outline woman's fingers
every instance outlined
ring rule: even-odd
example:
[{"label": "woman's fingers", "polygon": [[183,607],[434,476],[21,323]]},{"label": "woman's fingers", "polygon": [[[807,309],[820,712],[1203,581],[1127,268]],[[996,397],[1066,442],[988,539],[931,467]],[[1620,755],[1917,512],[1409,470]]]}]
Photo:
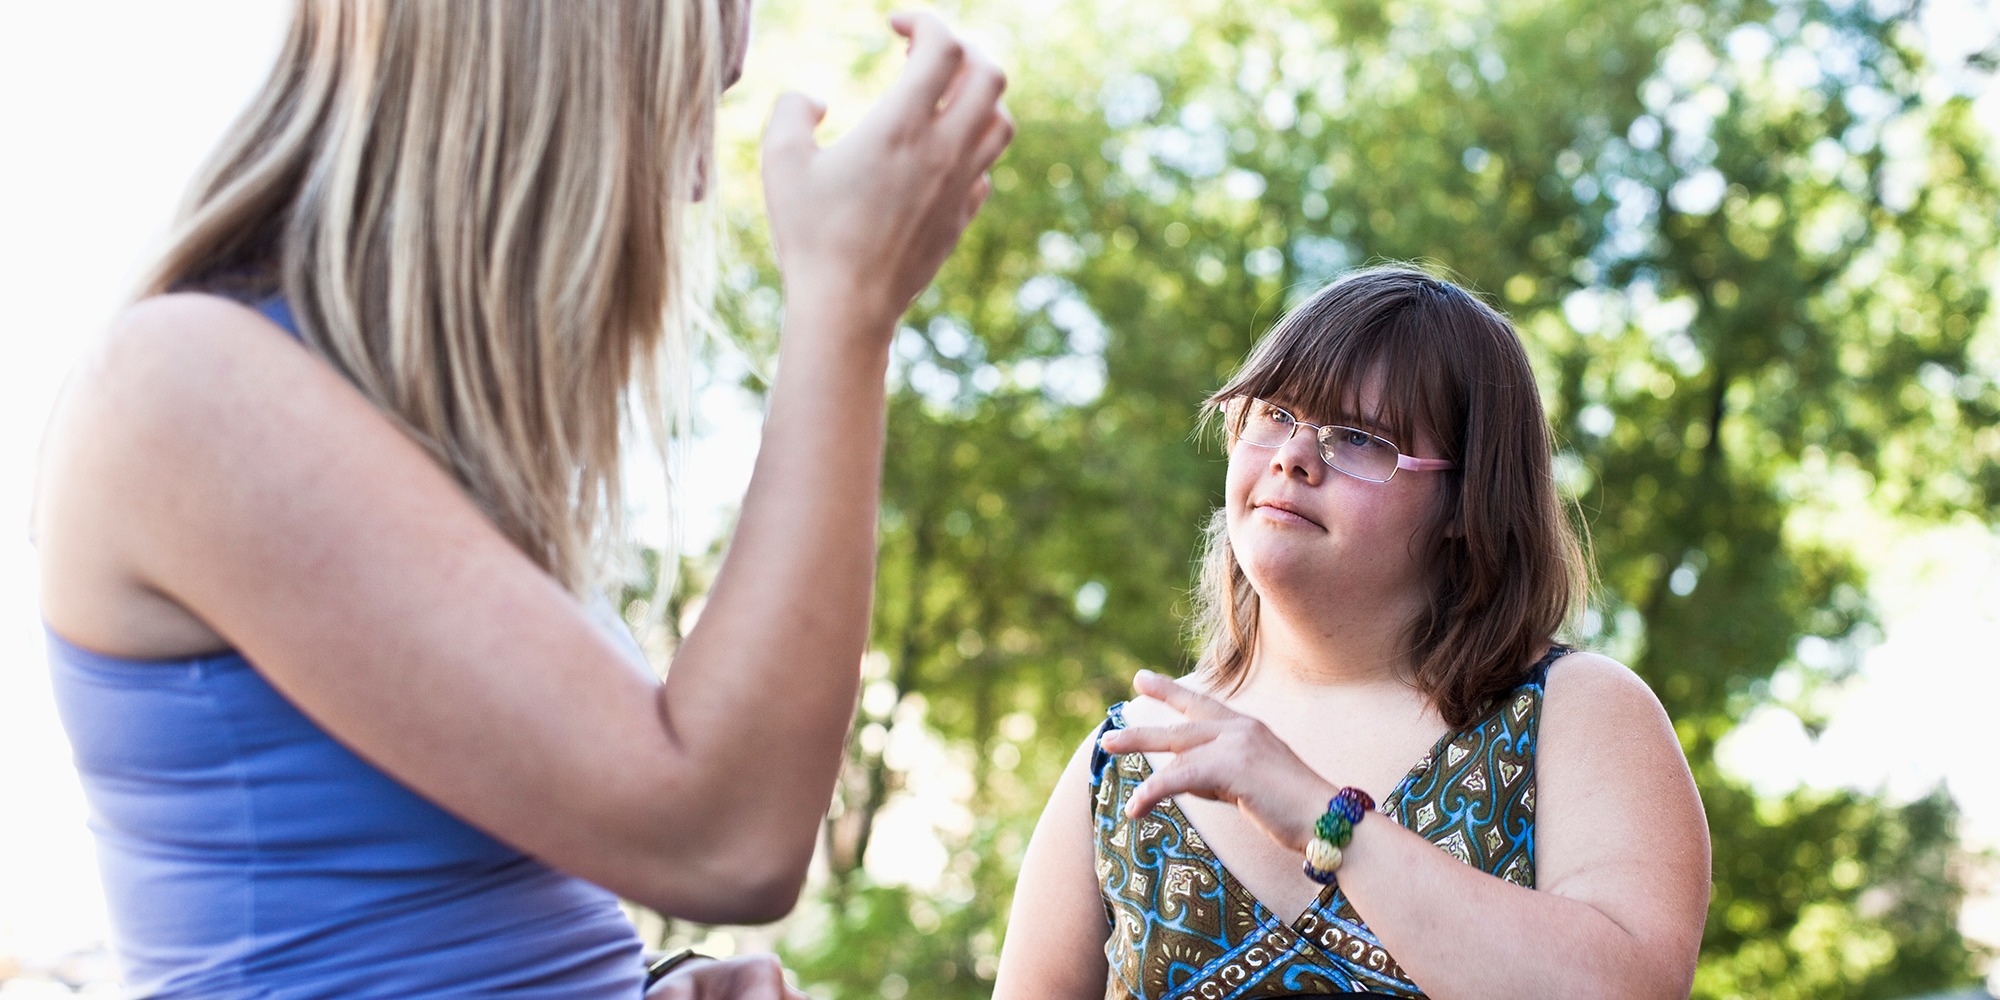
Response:
[{"label": "woman's fingers", "polygon": [[982,173],[974,183],[967,195],[966,202],[961,214],[960,223],[961,228],[970,224],[991,194],[992,188],[990,175]]},{"label": "woman's fingers", "polygon": [[677,969],[646,993],[646,1000],[770,1000],[803,1000],[805,995],[793,989],[785,980],[782,965],[775,955],[762,953],[726,959],[706,960]]},{"label": "woman's fingers", "polygon": [[810,152],[819,148],[813,134],[827,112],[826,104],[797,91],[786,91],[775,100],[763,139],[763,147],[768,152],[797,155]]},{"label": "woman's fingers", "polygon": [[814,98],[792,91],[780,95],[774,103],[763,135],[761,165],[767,191],[774,187],[782,188],[794,184],[819,148],[813,133],[826,114],[826,106]]},{"label": "woman's fingers", "polygon": [[745,963],[739,974],[737,989],[729,995],[745,1000],[789,1000],[794,994],[785,980],[782,964],[776,955],[766,953],[743,957],[739,960]]},{"label": "woman's fingers", "polygon": [[997,64],[975,49],[968,49],[963,68],[945,97],[940,114],[940,125],[947,137],[966,144],[977,142],[1000,113],[1000,99],[1007,86],[1006,76]]},{"label": "woman's fingers", "polygon": [[908,113],[920,113],[927,117],[935,113],[940,101],[953,83],[966,59],[966,48],[938,15],[925,11],[896,13],[889,18],[893,29],[910,40],[908,65],[892,90],[892,99],[903,105]]},{"label": "woman's fingers", "polygon": [[819,148],[813,133],[828,111],[823,102],[794,91],[781,94],[774,103],[762,142],[762,171],[767,192],[774,188],[786,188],[797,183],[800,175]]},{"label": "woman's fingers", "polygon": [[1016,130],[1014,121],[1002,104],[996,104],[994,117],[987,125],[985,133],[978,138],[973,160],[982,173],[989,169],[1011,142]]},{"label": "woman's fingers", "polygon": [[998,103],[1005,76],[989,59],[971,50],[933,13],[902,13],[891,17],[892,26],[910,40],[909,64],[888,93],[846,137],[820,148],[811,137],[823,110],[801,97],[789,97],[775,109],[766,140],[765,194],[774,239],[786,277],[787,293],[834,300],[867,316],[870,331],[886,331],[891,325],[876,321],[902,313],[927,284],[991,192],[984,175],[1012,138],[1013,124]]},{"label": "woman's fingers", "polygon": [[[998,103],[1008,81],[999,66],[975,47],[956,37],[942,20],[929,12],[892,15],[891,25],[911,39],[910,62],[897,86],[904,94],[897,102],[901,111],[927,118],[935,114],[942,137],[957,147],[977,149],[972,159],[976,173],[985,171],[1012,137],[1012,123]],[[1008,120],[997,145],[991,143],[997,119]]]}]

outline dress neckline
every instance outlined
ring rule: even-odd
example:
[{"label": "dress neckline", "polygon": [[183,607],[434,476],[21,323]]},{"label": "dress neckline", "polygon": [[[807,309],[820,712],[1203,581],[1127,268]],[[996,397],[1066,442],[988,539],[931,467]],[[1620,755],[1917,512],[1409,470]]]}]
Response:
[{"label": "dress neckline", "polygon": [[[1375,813],[1405,826],[1402,804],[1412,786],[1433,768],[1438,757],[1453,740],[1481,728],[1497,713],[1504,712],[1512,700],[1511,696],[1499,700],[1485,713],[1463,728],[1448,728],[1408,770],[1377,806]],[[1172,809],[1172,817],[1199,840],[1201,853],[1212,861],[1225,891],[1279,919],[1284,916],[1241,882],[1213,849],[1192,819],[1180,809],[1176,796],[1161,801],[1160,810]],[[1283,925],[1296,934],[1306,920],[1322,912],[1338,910],[1339,886],[1336,882],[1324,885],[1302,912]],[[1520,686],[1545,683],[1547,671],[1554,661],[1574,650],[1559,644],[1552,644],[1533,666]],[[1150,757],[1141,751],[1138,780],[1142,782],[1154,773]],[[1124,708],[1126,703],[1122,702],[1111,708],[1119,729],[1125,728]]]}]

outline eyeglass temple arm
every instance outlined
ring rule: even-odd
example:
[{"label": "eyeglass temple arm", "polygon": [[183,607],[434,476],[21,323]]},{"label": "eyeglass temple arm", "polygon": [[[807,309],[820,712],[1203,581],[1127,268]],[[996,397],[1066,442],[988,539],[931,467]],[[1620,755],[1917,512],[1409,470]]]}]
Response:
[{"label": "eyeglass temple arm", "polygon": [[1438,459],[1418,458],[1406,455],[1399,455],[1397,461],[1397,468],[1412,471],[1438,471],[1456,468],[1456,463],[1448,460]]}]

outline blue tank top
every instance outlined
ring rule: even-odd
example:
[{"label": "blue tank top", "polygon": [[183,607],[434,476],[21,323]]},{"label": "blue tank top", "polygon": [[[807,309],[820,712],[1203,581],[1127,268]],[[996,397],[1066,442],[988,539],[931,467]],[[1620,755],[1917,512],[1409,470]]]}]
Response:
[{"label": "blue tank top", "polygon": [[[347,750],[273,689],[246,659],[233,651],[168,661],[140,661],[96,653],[47,632],[54,692],[86,794],[121,968],[132,996],[168,998],[468,997],[635,998],[641,994],[641,944],[612,893],[541,864],[446,812]],[[297,335],[280,301],[259,309]]]}]

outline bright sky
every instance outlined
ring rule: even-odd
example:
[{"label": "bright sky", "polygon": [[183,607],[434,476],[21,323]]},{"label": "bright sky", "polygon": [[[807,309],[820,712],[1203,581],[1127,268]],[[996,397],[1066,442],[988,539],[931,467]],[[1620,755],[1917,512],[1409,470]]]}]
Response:
[{"label": "bright sky", "polygon": [[[159,238],[188,176],[258,81],[277,43],[287,5],[265,0],[79,1],[0,6],[0,130],[8,154],[0,159],[0,302],[7,303],[6,363],[0,366],[0,793],[0,968],[11,955],[35,966],[105,939],[105,922],[81,800],[49,696],[26,523],[29,479],[40,427],[62,377],[88,336],[107,321]],[[1968,522],[1881,547],[1876,583],[1888,630],[1824,736],[1815,742],[1781,710],[1759,713],[1726,746],[1731,762],[1772,791],[1798,783],[1883,787],[1909,797],[1944,779],[1970,815],[1974,841],[2000,847],[2000,784],[1987,773],[1986,707],[2000,702],[2000,673],[1992,669],[1992,651],[2000,648],[2000,540],[1990,526]],[[739,443],[694,448],[688,463],[725,495],[737,493],[747,472],[748,450]],[[1968,929],[2000,942],[2000,906],[1989,898],[1968,912]],[[699,538],[713,531],[712,500],[696,497],[690,531]],[[1992,5],[1975,2],[1983,24],[1992,24]]]},{"label": "bright sky", "polygon": [[7,305],[6,363],[0,366],[0,666],[0,966],[11,953],[35,963],[105,938],[104,919],[84,812],[47,686],[30,548],[25,538],[30,475],[42,421],[84,338],[106,323],[167,223],[188,178],[210,145],[253,90],[276,47],[287,5],[263,0],[179,0],[172,4],[125,1],[6,5],[0,13],[0,128],[8,152],[0,163],[0,298]]}]

